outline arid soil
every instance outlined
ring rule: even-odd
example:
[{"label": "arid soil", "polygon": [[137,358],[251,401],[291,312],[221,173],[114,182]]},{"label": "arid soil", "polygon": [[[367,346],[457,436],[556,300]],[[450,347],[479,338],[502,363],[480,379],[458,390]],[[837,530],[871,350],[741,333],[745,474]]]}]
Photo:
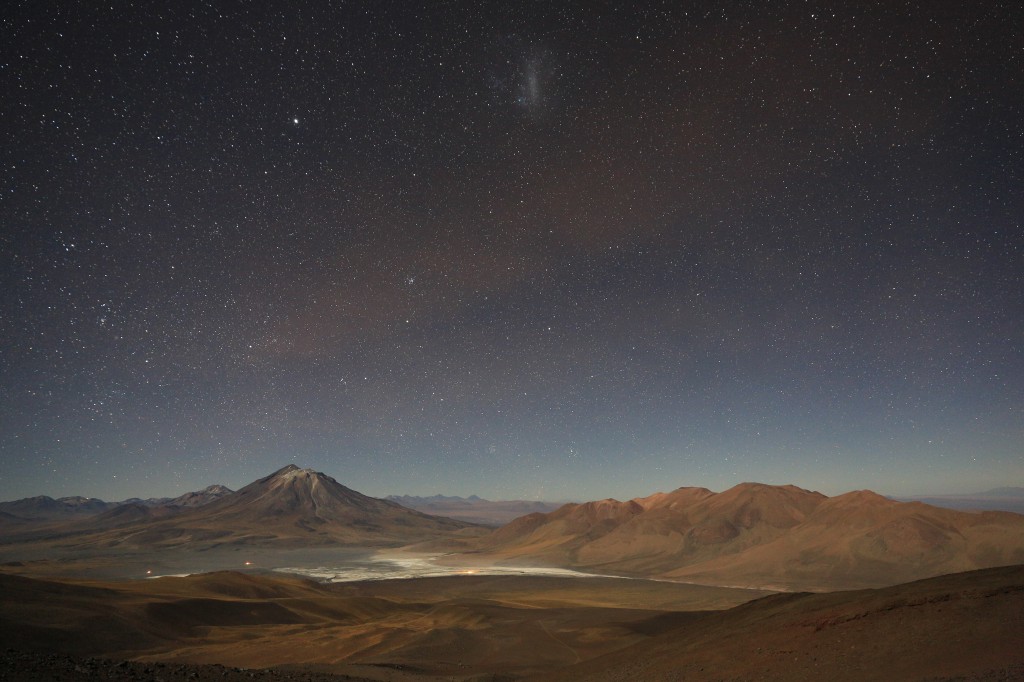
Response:
[{"label": "arid soil", "polygon": [[179,578],[101,583],[0,574],[0,639],[9,650],[0,664],[6,679],[263,679],[328,680],[314,674],[348,675],[356,679],[400,681],[559,680],[866,680],[1019,680],[1024,667],[1024,565],[947,576],[882,589],[820,594],[774,594],[639,580],[476,576],[323,584],[292,577],[223,572]]},{"label": "arid soil", "polygon": [[640,641],[702,615],[702,611],[728,608],[765,593],[626,579],[467,576],[324,585],[293,577],[219,572],[182,578],[113,582],[93,582],[31,578],[23,575],[0,574],[0,641],[17,650],[181,664],[217,664],[241,668],[300,666],[304,671],[340,673],[377,680],[473,679],[485,674],[522,677],[570,665]]},{"label": "arid soil", "polygon": [[578,665],[541,676],[537,680],[604,682],[635,680],[851,680],[1024,680],[1024,565],[956,574],[882,589],[816,594],[778,594],[723,611],[637,644]]}]

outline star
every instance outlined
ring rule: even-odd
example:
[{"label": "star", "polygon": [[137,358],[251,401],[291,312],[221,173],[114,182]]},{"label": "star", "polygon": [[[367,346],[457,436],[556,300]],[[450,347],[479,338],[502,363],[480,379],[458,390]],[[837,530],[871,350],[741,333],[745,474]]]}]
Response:
[{"label": "star", "polygon": [[[1019,55],[1015,3],[983,3],[972,11],[900,3],[912,41],[896,35],[886,3],[819,14],[730,2],[730,12],[693,12],[669,2],[657,11],[592,12],[582,3],[535,3],[507,12],[492,4],[457,5],[435,26],[410,3],[367,4],[365,16],[300,2],[295,15],[254,3],[214,21],[167,12],[155,37],[147,13],[58,13],[44,3],[26,3],[4,43],[14,55],[5,102],[20,130],[0,151],[1,297],[0,500],[30,495],[163,496],[219,482],[242,485],[290,458],[345,475],[344,483],[368,494],[462,492],[516,499],[547,485],[576,500],[648,495],[655,465],[662,484],[727,488],[744,479],[791,483],[836,493],[859,487],[902,493],[988,488],[1024,480],[1019,448],[1024,326],[1020,178],[1024,159],[1007,140],[1020,139],[1024,107],[1002,83],[1014,82]],[[97,42],[123,44],[123,63],[88,48]],[[125,64],[137,80],[160,88],[124,88]],[[368,39],[386,25],[388,40]]]}]

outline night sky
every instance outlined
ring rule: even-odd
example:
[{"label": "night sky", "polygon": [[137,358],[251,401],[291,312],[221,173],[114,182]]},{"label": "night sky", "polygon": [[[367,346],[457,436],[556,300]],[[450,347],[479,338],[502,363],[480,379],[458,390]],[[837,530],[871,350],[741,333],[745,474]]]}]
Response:
[{"label": "night sky", "polygon": [[1016,2],[747,2],[523,3],[503,2],[79,3],[15,2],[0,17],[0,499],[81,494],[109,499],[177,494],[218,482],[235,488],[291,462],[317,469],[366,494],[475,494],[494,499],[622,499],[691,484],[722,490],[742,481],[790,483],[832,494],[865,487],[889,494],[968,492],[1024,482],[1024,12]]}]

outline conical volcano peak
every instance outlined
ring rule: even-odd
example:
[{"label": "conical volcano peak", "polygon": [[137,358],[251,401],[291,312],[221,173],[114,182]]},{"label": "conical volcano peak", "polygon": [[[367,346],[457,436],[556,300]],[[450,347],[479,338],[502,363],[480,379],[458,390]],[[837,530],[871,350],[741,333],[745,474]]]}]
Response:
[{"label": "conical volcano peak", "polygon": [[294,464],[290,464],[246,486],[238,491],[247,495],[260,494],[273,490],[292,489],[311,489],[323,486],[340,489],[357,494],[345,488],[334,479],[309,467],[304,469]]},{"label": "conical volcano peak", "polygon": [[[401,540],[419,540],[459,530],[468,524],[418,513],[390,502],[370,497],[346,487],[327,474],[290,464],[273,473],[192,512],[175,518],[175,523],[187,522],[203,529],[238,538],[238,542],[332,543],[386,545]],[[175,538],[182,533],[174,528]]]},{"label": "conical volcano peak", "polygon": [[310,468],[301,468],[293,464],[276,472],[260,482],[271,489],[279,489],[286,488],[290,489],[313,490],[324,486],[337,492],[343,491],[346,495],[350,493],[363,498],[362,495],[343,486],[333,478],[323,473]]},{"label": "conical volcano peak", "polygon": [[302,468],[294,464],[290,464],[275,472],[263,480],[267,482],[279,481],[289,481],[295,479],[303,480],[308,479],[334,480],[328,476],[311,468]]},{"label": "conical volcano peak", "polygon": [[323,476],[311,468],[300,468],[290,464],[290,468],[283,470],[276,476],[283,478],[307,477],[314,476]]}]

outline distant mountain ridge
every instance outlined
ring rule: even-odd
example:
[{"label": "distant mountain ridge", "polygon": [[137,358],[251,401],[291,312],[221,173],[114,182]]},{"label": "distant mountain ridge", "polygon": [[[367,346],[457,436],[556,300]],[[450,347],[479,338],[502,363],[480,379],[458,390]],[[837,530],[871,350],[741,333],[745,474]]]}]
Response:
[{"label": "distant mountain ridge", "polygon": [[389,495],[384,498],[401,503],[406,502],[412,504],[446,503],[461,504],[481,502],[491,502],[474,494],[467,497],[455,496],[447,496],[439,494],[430,496]]},{"label": "distant mountain ridge", "polygon": [[875,587],[942,574],[1024,562],[1024,516],[1005,512],[966,513],[913,502],[898,502],[869,491],[856,491],[833,497],[795,487],[744,483],[717,494],[703,488],[684,488],[627,501],[608,500],[566,505],[551,513],[523,516],[473,543],[473,548],[488,559],[509,564],[547,564],[597,573],[612,573],[723,585],[786,589],[822,589]]},{"label": "distant mountain ridge", "polygon": [[973,496],[1019,497],[1024,498],[1024,487],[1014,487],[998,487],[981,493],[977,493]]},{"label": "distant mountain ridge", "polygon": [[911,496],[903,497],[895,496],[891,499],[902,501],[918,501],[935,506],[961,510],[978,511],[1006,511],[1024,514],[1024,487],[1014,487],[1010,486],[995,488],[982,492],[963,494],[947,494],[924,496]]},{"label": "distant mountain ridge", "polygon": [[192,507],[201,506],[233,492],[223,485],[215,484],[198,491],[189,492],[175,498],[131,498],[116,502],[108,502],[100,499],[77,496],[54,498],[47,496],[38,496],[0,503],[0,512],[22,521],[58,520],[72,518],[80,518],[100,515],[124,506],[163,507]]},{"label": "distant mountain ridge", "polygon": [[425,497],[402,495],[389,495],[385,499],[395,502],[403,506],[426,513],[486,525],[502,525],[526,514],[551,512],[562,505],[553,502],[519,500],[492,501],[473,495],[465,497],[437,495]]},{"label": "distant mountain ridge", "polygon": [[78,496],[70,497],[54,498],[47,496],[36,496],[12,501],[0,503],[0,511],[22,521],[29,520],[37,520],[86,516],[98,514],[112,507],[112,504],[95,498],[87,498]]}]

